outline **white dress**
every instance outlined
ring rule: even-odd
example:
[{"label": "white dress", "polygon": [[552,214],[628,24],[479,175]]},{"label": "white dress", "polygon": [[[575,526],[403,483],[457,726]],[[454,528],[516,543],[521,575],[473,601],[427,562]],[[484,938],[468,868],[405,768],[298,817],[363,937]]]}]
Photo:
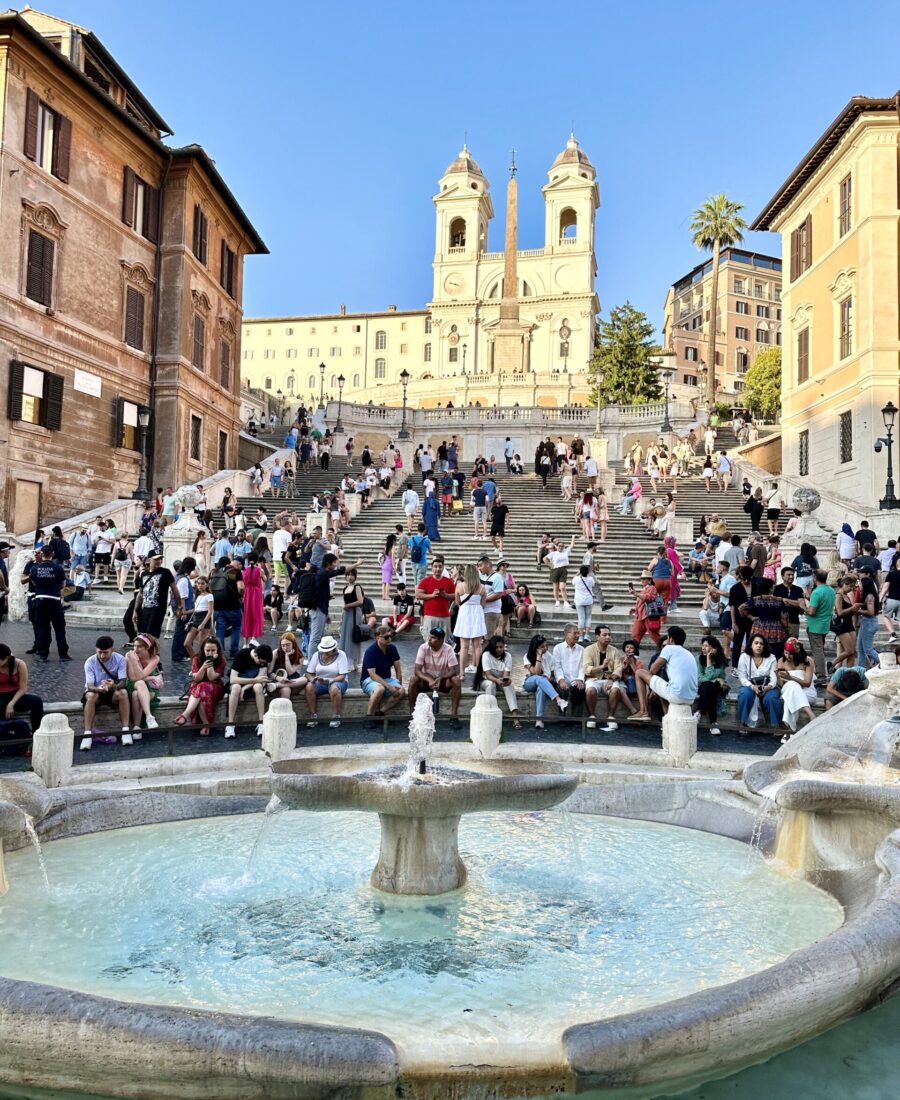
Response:
[{"label": "white dress", "polygon": [[461,603],[453,632],[455,637],[468,639],[483,638],[486,633],[483,599],[480,593],[465,595],[459,598]]},{"label": "white dress", "polygon": [[792,731],[796,731],[798,718],[803,709],[809,706],[817,700],[817,693],[815,687],[811,685],[805,688],[798,682],[805,676],[805,670],[797,669],[790,672],[791,679],[785,681],[781,689],[781,694],[784,710],[784,720]]}]

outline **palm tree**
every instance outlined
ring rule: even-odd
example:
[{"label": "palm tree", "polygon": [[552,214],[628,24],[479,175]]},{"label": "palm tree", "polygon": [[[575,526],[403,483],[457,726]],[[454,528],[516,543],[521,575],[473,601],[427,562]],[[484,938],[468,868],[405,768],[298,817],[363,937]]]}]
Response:
[{"label": "palm tree", "polygon": [[730,200],[722,193],[712,196],[693,212],[690,229],[694,245],[702,250],[712,249],[713,259],[711,289],[711,301],[707,358],[707,401],[710,411],[715,403],[717,308],[720,249],[741,243],[747,224],[740,212],[744,209],[744,205]]}]

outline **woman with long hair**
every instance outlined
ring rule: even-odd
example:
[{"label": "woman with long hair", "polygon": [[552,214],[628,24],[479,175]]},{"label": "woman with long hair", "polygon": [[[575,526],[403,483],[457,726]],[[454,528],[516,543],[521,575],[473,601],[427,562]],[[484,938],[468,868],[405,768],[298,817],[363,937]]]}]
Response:
[{"label": "woman with long hair", "polygon": [[460,666],[466,673],[476,672],[480,663],[482,642],[486,632],[484,612],[484,590],[477,567],[473,564],[467,564],[465,568],[462,581],[457,582],[454,598],[458,608],[458,614],[453,631],[454,635],[460,642]]},{"label": "woman with long hair", "polygon": [[209,571],[209,564],[210,544],[206,528],[201,528],[198,532],[193,543],[192,550],[192,555],[197,563],[198,568],[201,574],[208,575]]},{"label": "woman with long hair", "polygon": [[194,643],[201,647],[212,629],[214,609],[214,603],[209,581],[206,576],[198,576],[194,582],[194,606],[189,619],[183,646],[189,657],[193,659],[197,652],[194,647]]},{"label": "woman with long hair", "polygon": [[596,491],[595,503],[596,521],[600,528],[600,543],[605,542],[607,537],[607,530],[609,518],[609,510],[608,501],[602,488]]},{"label": "woman with long hair", "polygon": [[681,594],[679,577],[684,578],[684,568],[676,549],[676,538],[670,535],[665,537],[664,544],[666,551],[666,555],[671,563],[673,568],[670,591],[669,610],[677,610],[677,602]]},{"label": "woman with long hair", "polygon": [[776,672],[777,661],[770,651],[768,643],[764,637],[754,633],[750,637],[749,651],[741,654],[738,663],[738,676],[741,686],[738,693],[738,707],[739,733],[744,736],[748,735],[751,717],[754,710],[765,713],[772,728],[776,730],[781,721],[782,707]]},{"label": "woman with long hair", "polygon": [[[776,675],[780,687],[783,710],[783,719],[793,734],[797,731],[799,714],[804,713],[811,722],[814,716],[810,705],[817,700],[817,693],[814,682],[815,672],[813,659],[806,651],[799,639],[791,638],[785,643],[783,656],[778,662]],[[785,735],[781,738],[783,743],[789,739],[790,735]]]},{"label": "woman with long hair", "polygon": [[182,726],[192,720],[196,711],[202,707],[204,719],[207,724],[200,729],[200,736],[208,736],[215,719],[215,706],[225,693],[226,662],[223,649],[216,636],[209,636],[203,643],[199,653],[193,657],[188,689],[188,698],[184,712],[175,718],[175,725]]},{"label": "woman with long hair", "polygon": [[340,633],[338,647],[346,656],[351,672],[355,671],[360,665],[362,649],[362,641],[354,640],[354,630],[359,630],[363,624],[363,616],[362,611],[365,595],[362,585],[358,583],[358,573],[356,568],[348,567],[344,575],[343,604]]},{"label": "woman with long hair", "polygon": [[592,491],[588,488],[581,497],[576,507],[576,518],[580,521],[583,537],[586,542],[594,540],[594,532],[596,517],[595,499]]},{"label": "woman with long hair", "polygon": [[242,579],[244,584],[243,603],[243,615],[241,627],[242,646],[256,644],[265,631],[263,596],[263,579],[256,554],[251,552],[247,557],[245,567],[242,573]]},{"label": "woman with long hair", "polygon": [[512,682],[512,655],[507,651],[504,638],[496,634],[488,641],[475,674],[473,685],[475,691],[483,690],[496,697],[498,692],[502,692],[506,700],[513,722],[513,727],[518,730],[522,730],[515,687]]},{"label": "woman with long hair", "polygon": [[522,582],[516,585],[516,603],[514,612],[516,623],[521,624],[527,621],[528,625],[532,626],[538,611],[537,606],[528,586]]},{"label": "woman with long hair", "polygon": [[544,729],[543,715],[547,699],[556,703],[560,713],[564,713],[569,703],[560,696],[550,677],[551,656],[546,638],[539,633],[531,638],[524,661],[526,675],[523,685],[523,691],[535,694],[535,711],[536,717],[535,728]]},{"label": "woman with long hair", "polygon": [[874,638],[877,631],[880,608],[878,589],[871,574],[863,569],[861,576],[856,649],[856,664],[865,669],[879,666],[879,655],[874,646]]},{"label": "woman with long hair", "polygon": [[856,662],[857,638],[855,617],[860,607],[856,593],[858,581],[855,574],[847,573],[840,580],[835,601],[832,623],[832,630],[835,634],[836,656],[833,662],[832,671],[844,665],[851,666]]},{"label": "woman with long hair", "polygon": [[32,731],[36,730],[42,721],[44,710],[41,698],[28,692],[29,682],[28,668],[25,661],[15,656],[8,645],[0,643],[0,720],[13,720],[17,714],[28,713]]},{"label": "woman with long hair", "polygon": [[163,682],[162,669],[157,638],[145,633],[140,633],[135,636],[132,651],[126,655],[126,690],[131,700],[132,714],[132,734],[122,733],[122,745],[132,744],[134,737],[141,739],[140,726],[142,720],[147,729],[158,728],[158,723],[152,712],[158,704]]},{"label": "woman with long hair", "polygon": [[382,599],[387,602],[391,597],[391,588],[394,578],[396,535],[392,532],[387,535],[383,552],[380,556],[382,589]]},{"label": "woman with long hair", "polygon": [[819,569],[816,547],[808,542],[801,543],[800,552],[792,559],[791,566],[795,572],[796,584],[808,591],[812,586],[815,571]]},{"label": "woman with long hair", "polygon": [[300,644],[294,632],[286,631],[281,635],[277,648],[274,652],[272,671],[276,686],[274,690],[279,698],[290,698],[293,692],[303,693],[305,688],[305,680],[303,676],[304,659]]},{"label": "woman with long hair", "polygon": [[726,680],[726,661],[722,645],[716,637],[705,636],[701,639],[700,654],[696,657],[698,672],[698,695],[697,706],[698,716],[703,715],[708,719],[711,735],[719,735],[721,731],[717,724],[719,715],[725,712],[728,687]]},{"label": "woman with long hair", "polygon": [[769,544],[766,562],[763,575],[774,582],[777,582],[780,576],[782,558],[780,544],[780,539],[777,534],[773,534],[768,537]]}]

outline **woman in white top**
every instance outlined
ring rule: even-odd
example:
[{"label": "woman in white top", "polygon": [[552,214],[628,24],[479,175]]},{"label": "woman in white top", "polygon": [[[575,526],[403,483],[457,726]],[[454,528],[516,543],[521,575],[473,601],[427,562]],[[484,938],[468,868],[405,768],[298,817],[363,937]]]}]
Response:
[{"label": "woman in white top", "polygon": [[[800,713],[805,713],[810,721],[814,718],[811,705],[817,698],[817,693],[814,683],[814,662],[798,639],[790,638],[784,644],[784,656],[777,664],[777,679],[780,686],[784,713],[782,718],[792,732],[796,732]],[[787,741],[790,735],[785,735],[781,741]]]},{"label": "woman in white top", "polygon": [[513,721],[513,727],[518,730],[523,728],[519,716],[516,690],[512,683],[512,655],[506,651],[504,639],[499,636],[495,636],[488,641],[472,686],[476,691],[480,689],[496,697],[499,689],[503,692]]},{"label": "woman in white top", "polygon": [[657,486],[660,476],[660,471],[656,454],[652,453],[648,455],[647,466],[647,473],[651,483],[653,493],[656,494],[658,490]]},{"label": "woman in white top", "polygon": [[466,673],[475,672],[480,661],[482,642],[486,632],[484,609],[484,589],[476,565],[469,564],[465,568],[464,579],[456,584],[455,599],[458,609],[458,613],[453,633],[460,641],[460,650],[459,663]]},{"label": "woman in white top", "polygon": [[595,580],[588,565],[581,565],[574,581],[574,599],[577,615],[580,641],[590,640],[590,631],[592,610],[594,599]]},{"label": "woman in white top", "polygon": [[560,697],[550,677],[552,661],[547,642],[543,635],[538,634],[532,637],[524,661],[526,676],[522,686],[524,691],[535,694],[535,711],[536,715],[535,728],[544,729],[543,715],[546,700],[555,701],[560,713],[564,713],[569,703]]},{"label": "woman in white top", "polygon": [[[210,590],[209,579],[205,576],[198,576],[194,581],[194,606],[183,645],[188,654],[192,659],[202,648],[204,642],[210,635],[213,620],[214,600]],[[193,648],[196,640],[198,649]]]},{"label": "woman in white top", "polygon": [[608,502],[603,489],[598,489],[596,494],[595,501],[596,521],[599,525],[600,529],[600,542],[606,542],[609,514]]},{"label": "woman in white top", "polygon": [[257,461],[250,472],[250,476],[253,495],[259,497],[263,496],[263,490],[264,474],[261,466]]},{"label": "woman in white top", "polygon": [[750,725],[754,726],[758,723],[760,711],[764,710],[771,728],[777,729],[781,720],[782,706],[777,677],[777,660],[771,653],[768,643],[761,635],[755,634],[750,639],[750,651],[740,655],[737,672],[741,686],[739,690],[737,703],[740,735],[746,736]]},{"label": "woman in white top", "polygon": [[413,489],[411,481],[407,481],[402,497],[402,503],[407,521],[407,529],[409,533],[413,532],[414,519],[419,509],[420,503],[420,499],[418,493]]}]

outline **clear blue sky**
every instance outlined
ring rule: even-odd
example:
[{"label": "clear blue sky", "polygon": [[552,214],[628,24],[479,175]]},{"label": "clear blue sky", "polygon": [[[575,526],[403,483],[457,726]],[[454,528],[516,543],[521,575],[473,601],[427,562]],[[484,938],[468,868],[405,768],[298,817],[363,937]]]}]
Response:
[{"label": "clear blue sky", "polygon": [[[490,247],[503,248],[503,194],[510,147],[519,150],[520,248],[544,244],[541,187],[572,126],[597,168],[602,203],[597,224],[598,291],[604,312],[628,298],[659,325],[667,286],[700,260],[687,235],[691,210],[717,190],[745,204],[749,222],[851,95],[889,96],[900,87],[900,31],[895,15],[830,0],[759,0],[747,6],[717,0],[539,3],[430,4],[421,2],[256,3],[156,0],[137,20],[134,5],[117,0],[49,1],[33,5],[87,26],[99,36],[174,129],[176,143],[202,142],[268,245],[272,255],[247,261],[244,302],[247,315],[328,312],[345,302],[350,310],[421,307],[430,297],[436,181],[463,143],[463,133],[492,186],[498,216],[491,225]],[[747,246],[766,252],[779,249],[775,235],[750,234]]]}]

